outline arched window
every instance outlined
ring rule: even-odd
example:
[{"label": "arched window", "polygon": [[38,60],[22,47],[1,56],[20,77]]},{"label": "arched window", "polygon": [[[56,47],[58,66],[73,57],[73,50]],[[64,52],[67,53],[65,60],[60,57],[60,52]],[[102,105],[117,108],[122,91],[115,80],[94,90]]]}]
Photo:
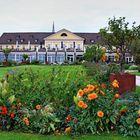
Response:
[{"label": "arched window", "polygon": [[62,33],[61,36],[66,37],[68,35],[66,33]]}]

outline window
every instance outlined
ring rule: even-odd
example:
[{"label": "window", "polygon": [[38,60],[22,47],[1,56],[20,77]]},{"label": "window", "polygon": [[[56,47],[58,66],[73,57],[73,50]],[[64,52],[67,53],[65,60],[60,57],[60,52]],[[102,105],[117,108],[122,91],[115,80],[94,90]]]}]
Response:
[{"label": "window", "polygon": [[77,49],[80,50],[80,44],[77,44]]},{"label": "window", "polygon": [[21,42],[24,42],[24,39],[21,39]]},{"label": "window", "polygon": [[61,50],[63,47],[63,42],[61,42]]},{"label": "window", "polygon": [[7,42],[11,42],[12,40],[13,39],[8,39]]},{"label": "window", "polygon": [[0,46],[0,50],[2,50],[2,46]]},{"label": "window", "polygon": [[35,42],[38,42],[38,39],[35,39]]},{"label": "window", "polygon": [[0,54],[0,60],[1,62],[4,61],[5,57],[4,58],[4,54]]},{"label": "window", "polygon": [[64,62],[65,58],[63,54],[57,54],[57,62],[61,64],[62,63]]},{"label": "window", "polygon": [[8,59],[8,60],[15,61],[15,54],[9,54]]},{"label": "window", "polygon": [[92,43],[95,43],[95,40],[93,39],[89,41]]},{"label": "window", "polygon": [[43,63],[45,62],[45,54],[39,54],[39,61]]},{"label": "window", "polygon": [[55,54],[48,54],[47,59],[48,63],[54,63],[55,61]]},{"label": "window", "polygon": [[16,54],[16,61],[21,62],[23,59],[22,54]]},{"label": "window", "polygon": [[58,46],[58,44],[55,44],[56,49]]},{"label": "window", "polygon": [[66,33],[62,33],[61,36],[63,37],[67,37],[67,34]]}]

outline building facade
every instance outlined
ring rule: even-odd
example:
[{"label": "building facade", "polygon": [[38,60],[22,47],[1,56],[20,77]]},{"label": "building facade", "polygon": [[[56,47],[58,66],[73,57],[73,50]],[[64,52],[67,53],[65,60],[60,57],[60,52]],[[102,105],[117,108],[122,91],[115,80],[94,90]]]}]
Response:
[{"label": "building facade", "polygon": [[[28,54],[30,62],[34,60],[38,60],[42,63],[46,63],[47,62],[51,64],[52,63],[59,63],[59,64],[63,63],[67,60],[70,64],[71,63],[82,58],[86,50],[86,46],[89,45],[99,43],[101,40],[100,35],[97,33],[73,33],[65,29],[63,29],[57,32],[35,33],[36,32],[30,33],[3,33],[1,37],[0,38],[0,61],[4,61],[5,57],[2,50],[6,48],[10,48],[13,50],[12,51],[9,55],[8,59],[13,61],[20,62],[23,60],[22,54]],[[114,54],[109,52],[107,52],[107,58],[111,60],[111,61],[115,61],[115,52]],[[133,61],[133,60],[132,56],[128,56],[128,58],[126,58],[129,62]]]}]

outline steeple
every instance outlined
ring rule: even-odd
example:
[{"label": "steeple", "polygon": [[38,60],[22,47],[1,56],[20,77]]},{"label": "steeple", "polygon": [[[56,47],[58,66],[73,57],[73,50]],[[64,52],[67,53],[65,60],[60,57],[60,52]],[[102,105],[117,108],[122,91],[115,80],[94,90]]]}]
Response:
[{"label": "steeple", "polygon": [[55,30],[54,22],[53,20],[52,31],[54,34]]}]

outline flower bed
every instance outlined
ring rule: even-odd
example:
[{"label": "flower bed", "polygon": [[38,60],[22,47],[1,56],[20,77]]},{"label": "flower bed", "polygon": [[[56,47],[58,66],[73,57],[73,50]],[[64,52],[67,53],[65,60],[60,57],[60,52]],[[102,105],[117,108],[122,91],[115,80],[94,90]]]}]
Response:
[{"label": "flower bed", "polygon": [[53,134],[57,135],[64,134],[78,135],[91,133],[96,134],[113,131],[118,132],[124,135],[140,136],[140,99],[139,94],[134,94],[133,96],[129,96],[123,97],[118,93],[117,88],[121,86],[117,80],[114,80],[111,87],[103,83],[99,83],[92,80],[87,79],[82,71],[74,76],[67,72],[61,69],[56,70],[54,69],[46,76],[41,76],[36,72],[31,69],[27,69],[24,71],[19,71],[15,70],[7,74],[4,80],[1,80],[0,85],[0,118],[1,122],[0,125],[0,129],[9,131],[12,130],[17,130],[29,132],[34,132],[44,134]]}]

